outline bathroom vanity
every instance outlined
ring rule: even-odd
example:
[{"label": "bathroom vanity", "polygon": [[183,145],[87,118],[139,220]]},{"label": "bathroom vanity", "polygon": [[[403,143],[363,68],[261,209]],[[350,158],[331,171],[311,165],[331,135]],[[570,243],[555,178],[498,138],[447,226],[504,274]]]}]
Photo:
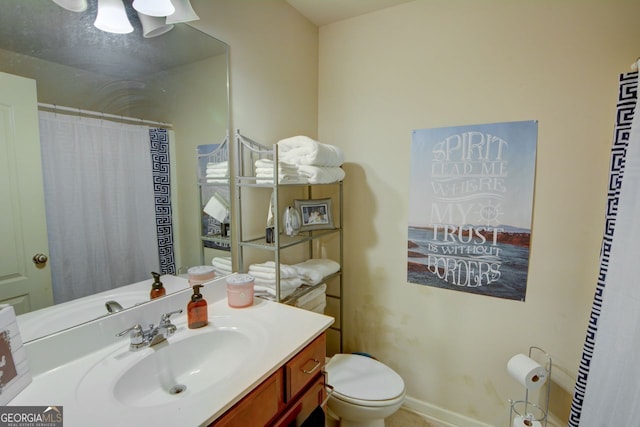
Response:
[{"label": "bathroom vanity", "polygon": [[121,426],[154,425],[207,426],[288,425],[295,420],[302,421],[321,403],[325,395],[321,371],[325,356],[325,331],[333,323],[333,318],[281,304],[256,298],[254,305],[238,310],[227,305],[224,279],[218,279],[204,286],[202,293],[209,304],[209,325],[198,329],[188,329],[185,312],[170,317],[177,331],[160,344],[132,351],[128,336],[115,336],[136,324],[158,323],[162,314],[186,308],[190,296],[189,292],[179,292],[138,307],[111,315],[25,344],[30,370],[33,377],[32,383],[11,401],[9,405],[63,406],[65,426]]}]

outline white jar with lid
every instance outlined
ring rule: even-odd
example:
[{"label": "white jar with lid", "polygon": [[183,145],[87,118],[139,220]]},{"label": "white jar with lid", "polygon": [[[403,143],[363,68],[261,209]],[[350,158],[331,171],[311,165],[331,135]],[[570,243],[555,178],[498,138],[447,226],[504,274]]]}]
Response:
[{"label": "white jar with lid", "polygon": [[227,286],[228,306],[235,308],[242,308],[250,306],[253,304],[254,290],[254,277],[249,274],[238,274],[227,277]]},{"label": "white jar with lid", "polygon": [[213,280],[215,277],[215,268],[212,266],[203,265],[201,266],[197,266],[191,267],[187,270],[188,278],[189,282],[191,286],[201,284]]}]

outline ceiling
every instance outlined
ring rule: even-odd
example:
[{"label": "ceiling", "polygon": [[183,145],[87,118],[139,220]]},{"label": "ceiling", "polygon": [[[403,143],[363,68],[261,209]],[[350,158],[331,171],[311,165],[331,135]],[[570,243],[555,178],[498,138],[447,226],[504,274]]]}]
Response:
[{"label": "ceiling", "polygon": [[289,4],[300,12],[305,17],[318,26],[324,25],[361,15],[371,12],[405,3],[414,0],[286,0]]}]

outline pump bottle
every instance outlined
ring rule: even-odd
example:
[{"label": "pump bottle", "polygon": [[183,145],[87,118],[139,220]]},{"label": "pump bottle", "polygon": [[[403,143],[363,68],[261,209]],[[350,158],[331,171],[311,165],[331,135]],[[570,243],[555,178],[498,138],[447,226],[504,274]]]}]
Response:
[{"label": "pump bottle", "polygon": [[208,325],[208,309],[206,300],[204,300],[202,295],[200,292],[200,288],[204,285],[193,285],[193,294],[190,301],[187,306],[188,328],[193,329],[199,328]]},{"label": "pump bottle", "polygon": [[163,284],[160,280],[160,274],[153,272],[151,272],[152,275],[154,279],[154,281],[152,284],[152,288],[150,292],[150,299],[154,299],[160,297],[165,296],[166,292],[166,290],[163,285]]}]

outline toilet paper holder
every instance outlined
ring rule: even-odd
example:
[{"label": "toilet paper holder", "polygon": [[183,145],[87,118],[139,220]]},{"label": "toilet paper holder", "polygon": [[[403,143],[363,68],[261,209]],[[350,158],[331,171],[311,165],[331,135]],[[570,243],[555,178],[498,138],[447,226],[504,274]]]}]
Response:
[{"label": "toilet paper holder", "polygon": [[[539,347],[530,346],[527,358],[522,355],[515,356],[509,361],[508,368],[509,373],[525,387],[525,395],[524,400],[510,400],[509,427],[547,427],[551,385],[552,359],[548,353]],[[542,379],[540,384],[536,383]],[[529,379],[533,378],[533,382]]]}]

